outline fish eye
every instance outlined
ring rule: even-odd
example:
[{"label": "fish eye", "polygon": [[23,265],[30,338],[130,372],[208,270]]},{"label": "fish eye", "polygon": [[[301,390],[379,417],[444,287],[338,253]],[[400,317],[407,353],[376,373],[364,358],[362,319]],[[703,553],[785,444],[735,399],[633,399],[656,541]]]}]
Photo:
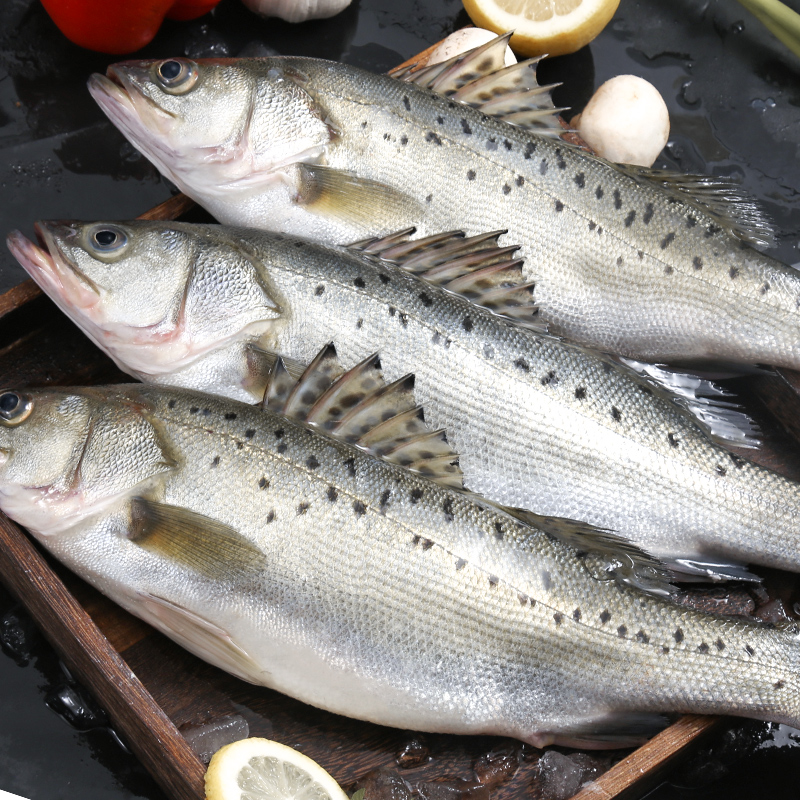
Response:
[{"label": "fish eye", "polygon": [[97,225],[88,232],[88,240],[89,248],[93,253],[100,258],[119,255],[128,243],[128,239],[127,235],[123,230],[116,226],[110,225]]},{"label": "fish eye", "polygon": [[171,94],[183,94],[192,89],[198,79],[198,66],[193,62],[186,59],[170,59],[158,63],[155,67],[155,78],[163,90]]},{"label": "fish eye", "polygon": [[12,390],[2,390],[0,393],[0,424],[7,426],[13,426],[19,424],[29,417],[33,409],[33,403],[31,399],[24,395]]}]

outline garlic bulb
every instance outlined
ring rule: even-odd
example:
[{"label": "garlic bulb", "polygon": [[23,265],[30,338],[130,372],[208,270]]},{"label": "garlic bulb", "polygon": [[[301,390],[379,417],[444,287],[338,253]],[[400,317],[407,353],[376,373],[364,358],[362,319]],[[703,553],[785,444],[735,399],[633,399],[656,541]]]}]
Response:
[{"label": "garlic bulb", "polygon": [[243,0],[244,4],[251,10],[264,17],[277,17],[286,21],[295,23],[313,19],[319,19],[331,17],[345,9],[350,4],[351,0]]},{"label": "garlic bulb", "polygon": [[[444,39],[428,57],[427,64],[440,63],[469,50],[480,46],[496,38],[498,34],[481,28],[469,27],[455,32]],[[507,67],[518,62],[510,48],[506,47],[504,60]]]}]

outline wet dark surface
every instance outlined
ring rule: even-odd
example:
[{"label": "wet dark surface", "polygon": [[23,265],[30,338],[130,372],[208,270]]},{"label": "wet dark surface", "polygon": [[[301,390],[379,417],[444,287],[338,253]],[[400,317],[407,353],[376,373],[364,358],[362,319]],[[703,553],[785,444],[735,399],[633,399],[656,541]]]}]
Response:
[{"label": "wet dark surface", "polygon": [[[613,21],[594,43],[577,54],[541,65],[543,79],[565,81],[556,101],[579,110],[599,84],[616,74],[635,73],[654,83],[668,103],[673,134],[659,166],[733,177],[762,201],[777,226],[777,256],[790,264],[800,261],[800,63],[736,3],[674,0],[623,1]],[[30,236],[35,218],[124,218],[136,215],[169,196],[172,190],[107,121],[84,89],[87,76],[117,59],[80,50],[62,38],[37,2],[5,0],[0,5],[0,166],[0,230],[19,228]],[[164,797],[147,774],[117,742],[101,712],[81,698],[81,692],[60,669],[57,659],[7,593],[0,588],[0,789],[35,799]],[[389,69],[467,22],[459,0],[362,0],[335,19],[295,26],[257,19],[236,0],[224,0],[214,14],[192,23],[168,23],[141,56],[220,56],[277,52],[337,59],[377,71]],[[650,796],[659,800],[768,797],[774,800],[797,797],[800,748],[788,729],[742,722],[713,741],[707,750],[674,771],[671,780]],[[27,277],[3,247],[0,253],[0,293]]]}]

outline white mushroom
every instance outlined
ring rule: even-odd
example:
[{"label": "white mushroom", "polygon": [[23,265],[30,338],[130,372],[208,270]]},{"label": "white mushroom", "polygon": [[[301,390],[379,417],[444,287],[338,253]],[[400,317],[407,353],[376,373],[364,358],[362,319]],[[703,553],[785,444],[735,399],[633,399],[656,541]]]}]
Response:
[{"label": "white mushroom", "polygon": [[632,75],[621,75],[606,81],[595,93],[581,114],[572,119],[571,123],[585,141],[600,155],[615,162],[651,167],[668,140],[670,127],[668,111],[665,102],[656,88],[646,80]]},{"label": "white mushroom", "polygon": [[343,10],[350,4],[351,0],[243,0],[244,4],[251,10],[264,17],[277,17],[291,23],[302,22],[311,19],[318,19],[331,17]]},{"label": "white mushroom", "polygon": [[[455,32],[444,39],[428,57],[427,63],[431,64],[443,62],[455,56],[484,44],[496,38],[498,34],[482,28],[469,27]],[[507,67],[518,62],[510,48],[506,47],[504,60]]]}]

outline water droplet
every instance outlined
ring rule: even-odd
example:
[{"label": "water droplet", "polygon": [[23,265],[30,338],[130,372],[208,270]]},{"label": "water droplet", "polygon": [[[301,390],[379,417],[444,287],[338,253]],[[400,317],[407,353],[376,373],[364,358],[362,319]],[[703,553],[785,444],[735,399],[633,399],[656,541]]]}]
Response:
[{"label": "water droplet", "polygon": [[696,109],[700,107],[701,103],[701,99],[693,86],[693,82],[690,78],[683,81],[680,87],[678,98],[679,103],[686,108],[691,109]]},{"label": "water droplet", "polygon": [[745,31],[745,24],[743,20],[738,20],[730,25],[730,31],[735,34],[739,34]]},{"label": "water droplet", "polygon": [[768,109],[775,108],[777,104],[775,100],[771,97],[765,98],[767,99],[755,98],[750,103],[751,107],[763,113]]}]

